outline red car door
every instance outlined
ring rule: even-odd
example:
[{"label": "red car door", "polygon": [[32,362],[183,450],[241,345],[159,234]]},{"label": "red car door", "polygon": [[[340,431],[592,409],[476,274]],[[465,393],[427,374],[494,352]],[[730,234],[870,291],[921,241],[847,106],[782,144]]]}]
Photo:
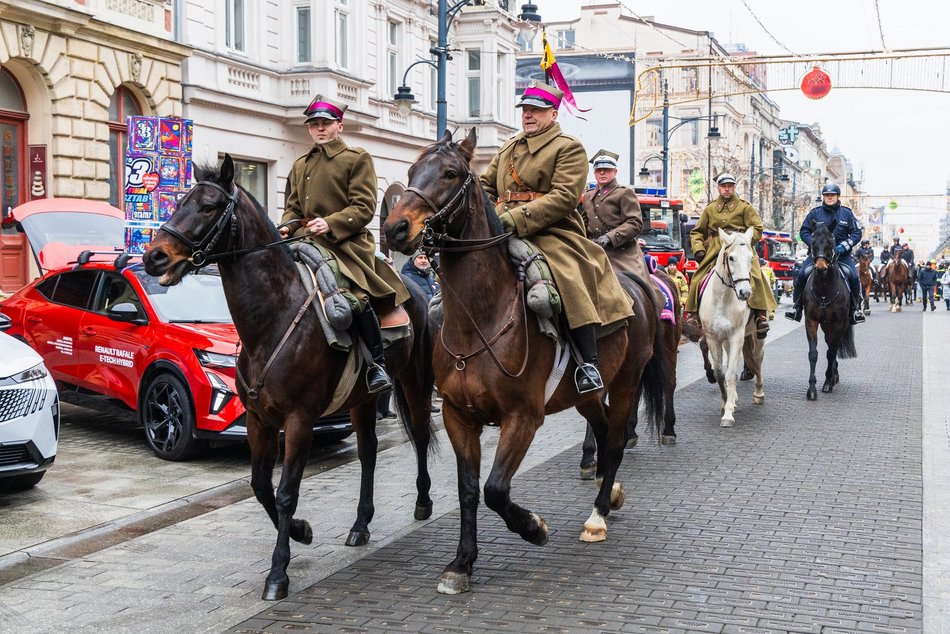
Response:
[{"label": "red car door", "polygon": [[46,280],[37,286],[38,295],[44,298],[31,300],[23,315],[23,330],[28,341],[41,356],[54,379],[75,384],[79,365],[76,343],[79,325],[92,294],[98,275],[98,271],[82,270],[67,272]]},{"label": "red car door", "polygon": [[80,379],[82,385],[97,392],[120,400],[133,408],[137,407],[137,393],[140,371],[139,362],[144,352],[143,347],[146,325],[112,319],[108,314],[109,309],[120,304],[132,304],[138,311],[137,319],[146,320],[140,297],[130,283],[117,272],[105,272],[102,276],[89,310],[82,316],[77,341],[77,347],[82,375]]}]

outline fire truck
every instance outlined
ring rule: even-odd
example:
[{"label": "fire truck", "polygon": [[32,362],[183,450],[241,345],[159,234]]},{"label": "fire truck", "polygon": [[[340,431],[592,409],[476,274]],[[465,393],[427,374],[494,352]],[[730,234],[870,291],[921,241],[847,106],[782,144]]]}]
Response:
[{"label": "fire truck", "polygon": [[792,238],[790,233],[768,230],[764,230],[762,237],[755,247],[760,257],[765,258],[778,280],[792,280],[792,269],[795,263]]},{"label": "fire truck", "polygon": [[683,200],[667,198],[666,188],[652,188],[636,187],[635,189],[641,209],[643,221],[643,227],[640,237],[643,241],[642,250],[657,259],[659,266],[665,267],[671,257],[678,257],[677,268],[682,272],[687,264],[683,245],[685,236],[682,225],[686,215],[682,213]]}]

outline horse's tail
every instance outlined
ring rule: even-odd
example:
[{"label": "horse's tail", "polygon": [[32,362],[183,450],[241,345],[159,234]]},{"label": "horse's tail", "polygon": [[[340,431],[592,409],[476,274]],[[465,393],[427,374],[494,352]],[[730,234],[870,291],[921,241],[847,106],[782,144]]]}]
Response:
[{"label": "horse's tail", "polygon": [[857,356],[857,352],[855,344],[854,333],[854,326],[849,322],[843,334],[838,348],[837,357],[841,359],[854,358]]},{"label": "horse's tail", "polygon": [[668,349],[660,332],[662,325],[657,313],[657,332],[653,339],[653,352],[652,357],[645,367],[641,380],[642,398],[648,423],[655,431],[658,439],[664,428],[667,413],[673,411],[673,399],[676,382],[675,371],[669,355],[677,353]]}]

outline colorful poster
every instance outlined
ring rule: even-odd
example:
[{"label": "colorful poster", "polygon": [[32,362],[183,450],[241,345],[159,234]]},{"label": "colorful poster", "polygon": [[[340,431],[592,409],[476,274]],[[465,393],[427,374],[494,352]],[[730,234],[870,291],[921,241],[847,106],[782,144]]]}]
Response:
[{"label": "colorful poster", "polygon": [[192,174],[191,149],[192,145],[193,123],[185,119],[148,116],[129,117],[128,124],[128,145],[125,161],[125,194],[124,201],[126,216],[126,249],[133,254],[144,253],[161,224],[167,221],[175,211],[177,204],[191,188]]}]

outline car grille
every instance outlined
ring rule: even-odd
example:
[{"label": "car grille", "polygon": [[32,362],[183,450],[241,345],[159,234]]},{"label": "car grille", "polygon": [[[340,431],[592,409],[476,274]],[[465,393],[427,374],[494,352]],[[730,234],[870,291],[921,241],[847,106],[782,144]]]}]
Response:
[{"label": "car grille", "polygon": [[34,461],[29,452],[26,444],[20,444],[9,446],[0,446],[0,468],[26,463],[33,463]]},{"label": "car grille", "polygon": [[21,387],[0,389],[0,422],[29,415],[44,407],[47,391],[41,382],[34,382]]}]

